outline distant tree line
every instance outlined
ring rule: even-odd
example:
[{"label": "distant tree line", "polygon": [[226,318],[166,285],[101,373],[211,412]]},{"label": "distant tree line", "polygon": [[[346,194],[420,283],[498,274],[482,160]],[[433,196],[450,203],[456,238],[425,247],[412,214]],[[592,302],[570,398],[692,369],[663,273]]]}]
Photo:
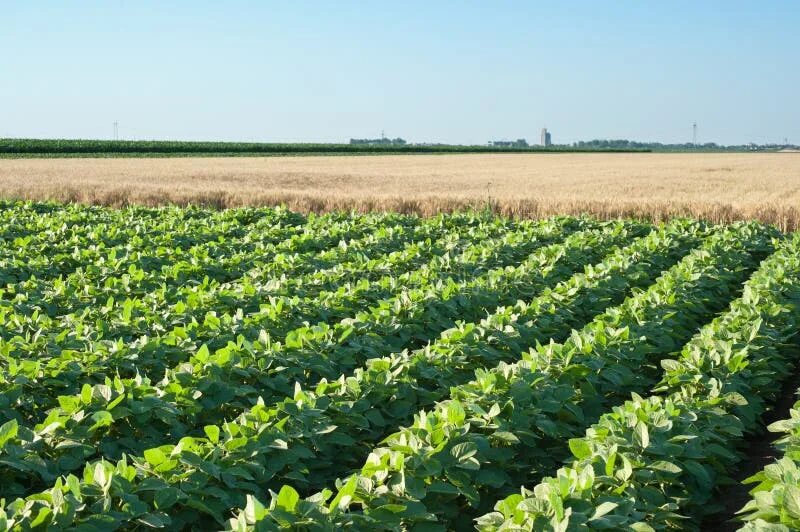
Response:
[{"label": "distant tree line", "polygon": [[394,139],[387,138],[383,137],[384,138],[372,139],[355,139],[351,138],[349,144],[352,145],[380,146],[383,145],[398,146],[402,146],[407,144],[406,140],[399,137]]},{"label": "distant tree line", "polygon": [[664,152],[669,151],[733,151],[737,152],[746,151],[773,150],[784,148],[792,148],[793,146],[786,144],[764,144],[722,145],[711,142],[699,144],[685,143],[668,144],[656,142],[642,142],[623,139],[594,139],[596,140],[574,142],[572,146],[579,149],[600,150],[610,149],[629,150],[636,150],[641,149]]},{"label": "distant tree line", "polygon": [[528,148],[530,144],[523,138],[515,141],[491,141],[487,144],[492,147],[515,148]]},{"label": "distant tree line", "polygon": [[456,145],[436,143],[408,143],[403,138],[389,139],[351,139],[350,144],[312,143],[196,142],[190,141],[118,140],[68,139],[24,139],[0,138],[0,157],[94,156],[103,157],[164,157],[197,155],[246,156],[269,155],[292,155],[411,153],[495,153],[508,152],[525,153],[548,152],[616,152],[723,151],[772,151],[784,148],[797,149],[797,146],[776,144],[725,146],[714,143],[707,143],[695,146],[690,143],[678,144],[649,143],[624,140],[596,140],[548,146],[530,145],[523,139],[512,141],[495,141],[482,145]]},{"label": "distant tree line", "polygon": [[60,139],[0,139],[0,157],[31,156],[35,157],[58,156],[135,157],[159,157],[201,155],[245,156],[305,154],[310,155],[333,154],[432,153],[570,152],[601,151],[607,152],[624,151],[648,151],[644,149],[592,148],[581,148],[565,145],[544,147],[513,144],[507,146],[428,144],[411,144],[399,139],[352,139],[350,144],[306,143],[265,143],[126,140]]}]

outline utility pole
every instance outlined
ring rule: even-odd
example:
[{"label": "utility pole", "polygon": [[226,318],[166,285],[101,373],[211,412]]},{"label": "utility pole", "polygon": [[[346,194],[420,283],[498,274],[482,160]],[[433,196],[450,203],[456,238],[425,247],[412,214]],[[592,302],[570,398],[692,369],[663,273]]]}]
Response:
[{"label": "utility pole", "polygon": [[695,148],[697,145],[697,122],[693,123],[693,139],[692,143]]},{"label": "utility pole", "polygon": [[118,123],[119,122],[115,121],[113,123],[113,130],[114,140],[118,140]]}]

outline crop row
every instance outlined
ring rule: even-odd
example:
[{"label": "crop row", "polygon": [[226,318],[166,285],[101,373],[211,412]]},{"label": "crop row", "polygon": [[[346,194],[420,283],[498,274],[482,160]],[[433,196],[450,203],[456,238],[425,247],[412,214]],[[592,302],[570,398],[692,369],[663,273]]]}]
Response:
[{"label": "crop row", "polygon": [[[297,273],[296,268],[286,260],[278,260],[283,256],[266,254],[263,258],[271,258],[270,267],[248,271],[246,276],[235,283],[221,283],[207,280],[209,270],[204,267],[194,275],[186,271],[203,262],[196,257],[188,261],[179,258],[168,267],[147,271],[128,268],[123,276],[115,276],[113,271],[104,267],[95,269],[96,279],[83,271],[51,283],[39,283],[37,287],[26,281],[21,289],[28,309],[23,309],[19,301],[6,302],[1,309],[6,327],[3,336],[7,338],[13,335],[24,336],[28,331],[41,335],[42,329],[74,328],[76,322],[101,322],[103,338],[115,338],[121,334],[108,326],[108,314],[121,314],[133,318],[139,309],[152,315],[154,307],[177,305],[187,310],[186,321],[197,314],[209,312],[213,307],[202,308],[202,304],[213,304],[215,297],[235,307],[237,303],[248,306],[248,312],[258,308],[257,300],[277,291],[279,284],[272,280],[276,276],[280,279]],[[311,263],[319,269],[325,264],[362,266],[364,257],[358,248],[366,246],[379,253],[383,251],[381,234],[395,233],[417,234],[416,230],[412,232],[395,231],[391,228],[380,227],[376,239],[372,234],[355,245],[352,241],[343,246],[317,253],[313,251],[300,255],[296,250],[291,258],[301,257],[304,264]],[[135,333],[139,335],[158,331],[160,319],[149,328],[135,327]],[[398,260],[388,266],[403,271],[407,265]],[[356,259],[348,264],[345,254],[355,248]],[[385,251],[391,253],[397,243],[390,240]],[[423,249],[414,246],[417,255],[424,257]],[[262,290],[258,279],[266,279],[266,285]],[[308,278],[319,279],[320,275],[316,271]],[[168,249],[163,253],[176,259]],[[453,236],[453,232],[445,231],[445,236]],[[480,231],[476,236],[485,237]],[[39,312],[44,307],[45,313]]]},{"label": "crop row", "polygon": [[[157,236],[147,235],[122,241],[127,243],[112,247],[82,245],[84,238],[78,238],[72,249],[81,266],[64,278],[49,279],[45,282],[37,279],[22,284],[16,292],[34,305],[48,298],[48,314],[57,315],[64,311],[74,312],[84,307],[104,303],[108,297],[121,298],[146,294],[165,285],[169,288],[212,282],[220,283],[235,280],[257,268],[267,274],[289,268],[292,264],[286,262],[300,254],[320,253],[332,247],[333,256],[328,258],[328,265],[337,264],[336,252],[343,252],[338,244],[366,236],[368,246],[372,232],[387,227],[407,228],[410,232],[417,227],[414,219],[398,219],[389,216],[341,220],[325,216],[316,218],[304,225],[284,224],[272,217],[258,222],[242,237],[226,238],[222,234],[216,240],[204,241],[185,249],[174,244],[175,236],[184,237],[184,228],[164,231]],[[348,252],[352,246],[342,248]],[[119,277],[121,282],[113,282]]]},{"label": "crop row", "polygon": [[[58,314],[67,327],[75,327],[74,322],[103,320],[105,338],[112,334],[105,323],[108,314],[134,315],[139,309],[152,318],[152,308],[174,305],[170,314],[172,321],[179,322],[173,314],[190,321],[212,310],[217,312],[228,308],[250,312],[259,308],[259,302],[268,297],[298,287],[305,293],[313,292],[311,285],[318,285],[317,292],[347,280],[345,277],[359,271],[368,279],[371,272],[384,273],[401,272],[422,262],[434,255],[443,255],[449,250],[456,252],[474,241],[496,236],[505,226],[495,223],[480,224],[467,230],[425,222],[404,235],[418,237],[413,243],[406,245],[401,254],[393,253],[395,242],[388,242],[388,258],[382,254],[381,235],[387,228],[378,228],[377,240],[371,235],[358,243],[342,241],[333,249],[315,254],[315,250],[331,242],[330,235],[322,241],[318,238],[306,239],[303,244],[290,238],[277,246],[292,250],[292,254],[276,254],[262,248],[258,253],[250,252],[262,266],[247,271],[246,276],[233,283],[221,283],[204,279],[210,273],[202,257],[174,261],[169,267],[148,271],[129,268],[123,276],[117,278],[105,267],[95,268],[101,283],[82,272],[46,286],[31,286],[30,282],[21,287],[24,299],[31,302],[33,310],[26,313],[15,300],[4,308],[6,316],[19,324],[16,328],[17,334],[24,335],[25,331],[37,332],[43,327],[55,327],[45,319],[51,314]],[[27,323],[20,317],[35,314],[42,307],[49,309],[45,316],[38,315],[34,323]],[[358,248],[367,246],[379,255],[377,260],[364,256]],[[355,257],[348,263],[347,256],[355,247]],[[136,327],[138,334],[148,333],[149,329]],[[87,314],[87,308],[104,314]],[[428,240],[432,236],[440,238],[433,243]],[[304,269],[307,275],[295,276]],[[57,312],[49,310],[57,303]]]},{"label": "crop row", "polygon": [[[257,430],[251,431],[247,425],[230,422],[218,427],[211,425],[205,428],[205,437],[184,437],[177,445],[150,449],[130,462],[125,458],[115,464],[101,461],[88,465],[84,471],[90,471],[93,480],[100,466],[114,478],[121,492],[137,498],[145,507],[134,505],[141,513],[123,517],[118,510],[120,506],[114,503],[105,515],[121,521],[155,518],[163,522],[167,515],[156,511],[168,504],[168,499],[155,501],[152,494],[173,494],[177,499],[169,504],[169,517],[173,523],[191,522],[191,515],[197,520],[197,510],[203,508],[206,513],[221,518],[224,510],[231,507],[247,493],[253,491],[271,477],[269,468],[276,467],[292,456],[303,457],[302,446],[276,438],[274,431]],[[257,405],[250,413],[250,425],[261,419],[269,424],[269,418],[263,417],[269,412],[265,405]],[[293,415],[289,412],[276,427],[281,430]],[[732,233],[726,232],[728,239],[716,238],[730,246]],[[756,246],[757,236],[750,236],[749,245]],[[274,451],[263,456],[269,449],[286,450],[291,452],[283,453]],[[91,492],[91,486],[83,486],[81,493]],[[81,512],[78,522],[85,518],[94,519]],[[325,439],[325,433],[336,434],[334,430],[318,435]],[[152,492],[146,486],[160,486]],[[89,503],[84,509],[98,508]],[[702,256],[712,256],[707,249]],[[84,483],[89,478],[85,472]],[[292,468],[288,470],[290,480]]]},{"label": "crop row", "polygon": [[[425,238],[407,244],[398,252],[394,249],[396,242],[389,242],[388,249],[383,249],[378,241],[366,242],[376,255],[366,256],[354,246],[339,247],[348,251],[332,254],[329,250],[323,260],[319,255],[306,255],[291,263],[273,258],[271,265],[251,270],[239,282],[196,286],[172,295],[156,289],[140,299],[125,298],[120,301],[109,300],[104,311],[113,315],[119,311],[133,319],[141,318],[134,330],[147,333],[154,328],[165,327],[164,319],[153,315],[152,308],[173,305],[167,318],[173,323],[189,324],[194,320],[203,320],[207,314],[235,313],[249,315],[259,312],[268,298],[270,307],[283,306],[283,319],[299,319],[290,307],[300,301],[312,301],[321,319],[331,317],[323,311],[336,304],[334,292],[341,295],[340,290],[358,282],[361,293],[351,299],[366,300],[363,288],[372,287],[371,281],[381,282],[416,269],[455,276],[474,269],[477,261],[491,259],[493,253],[502,254],[502,250],[515,246],[520,255],[543,239],[560,238],[562,230],[568,232],[580,222],[573,220],[522,225],[519,229],[507,232],[495,224],[480,225],[467,232],[434,229],[438,240],[430,241],[432,229],[426,225],[416,236]],[[414,286],[415,279],[408,279],[404,284]],[[348,258],[348,253],[353,247],[356,253]],[[107,338],[110,331],[104,330]]]},{"label": "crop row", "polygon": [[[3,276],[0,280],[4,284],[25,280],[34,277],[38,279],[53,279],[80,269],[92,268],[109,261],[118,263],[123,258],[129,258],[129,265],[157,266],[162,258],[151,254],[163,250],[189,253],[203,247],[216,247],[245,237],[248,233],[245,228],[249,226],[252,234],[264,237],[291,229],[296,232],[302,230],[304,218],[283,209],[256,209],[252,217],[211,215],[204,219],[188,217],[178,209],[167,210],[155,216],[147,216],[149,211],[136,208],[112,214],[107,210],[72,209],[50,216],[19,220],[15,217],[8,220],[3,240],[10,244],[0,247],[0,260]],[[12,207],[8,212],[16,214],[22,209]],[[336,219],[343,220],[339,214]]]},{"label": "crop row", "polygon": [[[800,236],[795,235],[767,260],[746,284],[742,297],[732,303],[728,311],[702,329],[683,349],[676,360],[663,360],[664,376],[654,390],[656,394],[646,398],[638,396],[607,413],[583,437],[570,440],[569,446],[574,458],[571,463],[530,490],[524,490],[497,503],[495,511],[477,520],[482,530],[558,530],[605,529],[658,530],[670,528],[697,529],[703,516],[718,510],[714,489],[729,482],[733,466],[743,457],[735,448],[742,443],[744,434],[757,428],[759,417],[780,390],[779,383],[793,367],[794,349],[791,345],[800,324]],[[753,517],[777,517],[768,510]]]},{"label": "crop row", "polygon": [[743,482],[756,485],[751,490],[752,499],[738,512],[746,523],[741,529],[750,531],[767,530],[778,532],[800,529],[800,402],[796,402],[790,410],[790,417],[773,423],[767,428],[771,431],[784,434],[774,443],[782,456]]},{"label": "crop row", "polygon": [[[310,317],[315,309],[326,308],[327,301],[311,299],[302,308],[299,302],[280,302],[253,315],[218,316],[214,313],[207,315],[202,322],[192,321],[189,326],[176,325],[167,333],[124,344],[120,341],[98,342],[87,331],[92,321],[80,328],[72,321],[69,337],[62,331],[55,340],[49,335],[33,336],[32,342],[18,337],[11,340],[4,351],[7,367],[3,380],[13,384],[0,396],[5,398],[1,408],[13,407],[15,416],[27,416],[26,412],[40,412],[53,405],[57,395],[77,392],[84,382],[103,382],[105,375],[141,376],[162,374],[172,364],[179,366],[170,373],[186,373],[181,365],[192,360],[191,353],[200,353],[200,363],[206,349],[197,343],[205,338],[212,338],[223,347],[250,337],[266,348],[278,349],[282,345],[273,343],[272,336],[277,336],[290,320]],[[496,263],[506,264],[516,261],[526,250],[540,246],[535,227],[494,241],[477,244],[445,264],[435,261],[427,268],[401,279],[411,286],[418,284],[426,287],[411,291],[402,291],[399,295],[384,301],[379,300],[399,289],[395,283],[354,287],[355,295],[346,300],[340,299],[338,309],[346,315],[353,315],[361,305],[379,301],[379,306],[360,316],[360,322],[402,319],[385,311],[399,305],[412,315],[423,313],[441,297],[449,302],[453,287],[475,288],[507,273],[502,267],[468,281],[436,283],[437,277],[447,281],[449,274],[473,275]],[[150,312],[137,318],[131,329],[140,330],[161,319]],[[559,236],[558,223],[543,224],[539,233],[544,240]],[[44,358],[41,347],[43,343],[48,346],[56,345],[55,356]],[[444,328],[446,324],[434,321],[427,326]],[[38,353],[37,357],[25,356],[21,353]],[[341,289],[338,294],[344,297],[349,292]],[[86,340],[72,331],[81,331]],[[163,317],[174,318],[175,311]],[[131,320],[124,314],[117,319]],[[454,271],[454,265],[464,261],[460,266]]]},{"label": "crop row", "polygon": [[[325,490],[288,509],[277,501],[298,493],[285,485],[275,497],[271,512],[251,500],[260,510],[260,519],[275,524],[327,523],[332,528],[351,526],[368,529],[397,529],[434,522],[460,528],[495,495],[531,478],[536,479],[554,469],[564,456],[564,441],[577,435],[608,406],[622,401],[627,392],[646,389],[653,380],[649,367],[685,341],[735,294],[744,278],[770,248],[772,233],[754,225],[739,225],[716,232],[703,245],[665,273],[648,290],[633,295],[620,305],[602,314],[562,344],[551,343],[536,347],[515,364],[502,364],[490,371],[478,371],[474,381],[451,390],[451,398],[417,414],[413,424],[392,434],[373,450],[360,472],[342,481],[336,491]],[[232,522],[233,526],[247,525],[249,511]]]},{"label": "crop row", "polygon": [[[716,494],[730,482],[745,443],[793,367],[800,314],[800,239],[752,222],[718,227],[679,219],[656,227],[633,221],[599,222],[582,218],[519,221],[469,213],[424,219],[392,214],[301,216],[282,209],[109,209],[0,201],[0,529],[184,529],[439,530],[478,527],[485,530],[694,529],[720,509]],[[800,523],[800,490],[796,479],[800,415],[773,426],[791,433],[778,443],[786,456],[756,475],[752,501],[742,510],[748,529],[790,529]]]},{"label": "crop row", "polygon": [[[213,406],[226,406],[225,413],[230,413],[231,396],[219,393],[220,387],[225,385],[244,396],[233,404],[240,404],[254,389],[241,379],[243,373],[267,373],[257,368],[269,365],[261,362],[272,360],[284,364],[294,355],[300,367],[310,355],[306,353],[293,353],[288,347],[282,351],[257,351],[251,344],[248,350],[241,349],[255,358],[235,367],[237,371],[231,371],[231,348],[221,349],[212,357],[204,348],[192,358],[198,365],[193,374],[178,370],[154,386],[138,377],[129,380],[115,379],[113,387],[101,383],[93,388],[86,383],[82,392],[72,397],[62,395],[57,398],[58,408],[53,409],[38,427],[49,427],[47,439],[36,438],[37,443],[32,448],[49,442],[52,449],[61,447],[70,452],[61,452],[52,467],[69,468],[77,459],[80,466],[81,454],[94,452],[97,446],[111,456],[119,455],[119,447],[129,452],[156,438],[161,440],[178,437],[204,416],[209,416]],[[490,293],[507,298],[525,294],[529,284],[534,282],[529,276],[542,276],[538,271],[560,265],[559,273],[573,271],[584,253],[577,254],[587,243],[598,242],[602,244],[623,243],[626,238],[625,224],[616,224],[615,229],[599,233],[577,233],[564,244],[556,244],[532,256],[538,260],[523,267],[498,269],[494,282],[498,283],[506,278],[505,290],[496,290]],[[43,385],[33,396],[37,407],[41,408],[56,402],[45,398],[53,389]],[[64,447],[63,441],[80,441],[84,445]],[[568,261],[564,261],[563,250],[575,256]],[[97,425],[93,420],[105,416],[106,422]],[[232,387],[238,377],[240,384],[238,390]],[[437,324],[428,320],[428,327],[437,328]],[[61,429],[55,429],[53,423],[61,423]],[[438,301],[434,296],[425,301]],[[545,275],[544,279],[549,280],[553,277]],[[73,460],[66,460],[67,453]],[[270,390],[265,389],[261,397]]]},{"label": "crop row", "polygon": [[[217,467],[235,476],[237,470],[241,469],[248,470],[247,461],[252,459],[254,446],[261,445],[265,451],[273,446],[263,440],[263,436],[256,436],[259,432],[265,434],[270,433],[264,429],[271,425],[275,427],[269,432],[273,432],[282,428],[280,423],[276,425],[273,420],[267,418],[263,418],[264,409],[263,405],[258,405],[241,418],[247,422],[241,424],[240,428],[234,429],[239,422],[224,423],[222,427],[207,426],[204,430],[207,437],[201,438],[183,438],[177,446],[172,446],[178,452],[190,442],[197,442],[198,445],[202,444],[207,446],[209,451],[216,454],[225,449],[229,450],[231,455],[229,460],[235,460],[244,461],[238,468],[234,466],[228,467],[223,467],[221,463]],[[528,265],[527,275],[530,276],[541,267],[545,272],[550,271],[558,275],[562,275],[570,270],[563,266],[559,269],[553,271],[554,267],[558,265],[564,252],[570,249],[578,250],[585,249],[593,251],[583,251],[584,256],[588,253],[602,253],[605,246],[617,243],[624,243],[627,236],[627,232],[624,224],[612,224],[609,229],[603,232],[586,233],[579,239],[580,232],[567,240],[573,239],[571,246],[563,245],[559,245],[548,253],[544,253],[540,254],[539,262]],[[42,456],[51,457],[51,453],[61,451],[62,455],[60,459],[55,460],[56,463],[61,463],[66,465],[69,461],[69,457],[68,449],[75,446],[64,444],[68,441],[77,442],[88,436],[91,445],[91,433],[87,434],[84,426],[84,430],[80,434],[80,438],[72,439],[63,439],[59,440],[55,438],[55,445],[51,446],[50,451],[43,452]],[[33,435],[25,427],[20,427],[18,437],[23,438],[30,435],[29,441],[31,445],[26,451],[36,448],[37,445],[41,446],[44,441],[50,438],[48,431],[43,434]],[[86,396],[87,402],[82,404],[83,407],[89,407],[92,402],[97,403],[96,398],[108,393],[116,393],[112,385],[104,387],[95,387],[95,389],[89,389]],[[29,472],[40,473],[42,469],[36,470],[37,461],[28,452],[27,456],[18,455],[23,466],[17,468],[17,474],[10,470],[6,470],[9,474],[18,475],[18,471],[24,469],[27,464]],[[241,431],[253,435],[245,449],[232,440],[237,440],[241,443],[244,438],[240,435],[229,439],[226,435],[220,440],[220,435],[230,434],[232,430]],[[145,451],[144,457],[140,458],[143,464],[149,464],[148,459],[157,461],[159,455],[164,453],[158,448],[154,448]],[[97,416],[88,428],[98,425],[93,429],[102,431],[107,422],[112,420],[101,421],[104,417],[102,411],[96,411]],[[110,408],[113,412],[114,407],[126,400],[127,394],[121,394],[113,398],[110,396],[106,397],[117,404],[111,405]],[[263,427],[260,431],[252,432],[249,426],[259,421],[260,417]],[[278,467],[280,460],[277,456],[265,456],[261,459],[270,458],[270,463]],[[147,427],[149,423],[145,420],[139,420],[134,423],[138,427]],[[11,491],[15,481],[10,477],[6,477],[8,489]],[[661,244],[667,246],[667,252],[671,246],[673,248],[672,253],[676,253],[677,244]],[[49,426],[51,431],[59,432],[51,421],[44,424]],[[128,426],[131,420],[122,419],[118,424]],[[208,490],[212,493],[218,493],[221,488],[214,489],[207,485]],[[80,418],[75,424],[71,419],[67,421],[74,426],[80,426]],[[639,247],[636,252],[641,253],[647,250],[647,247]],[[147,472],[152,476],[151,481],[157,478],[154,471]],[[578,264],[580,264],[578,255],[571,260]],[[186,452],[190,454],[201,455],[206,455],[199,451],[195,453]],[[37,465],[47,465],[42,458]],[[689,235],[680,238],[686,239],[697,238]],[[547,280],[553,279],[545,273],[543,278]],[[164,468],[164,475],[170,473],[169,468]],[[278,481],[285,481],[292,478],[291,475]],[[197,477],[200,472],[196,471],[190,475]],[[589,244],[602,244],[599,246],[591,246],[583,248]],[[173,471],[172,474],[180,476],[180,471]],[[103,468],[109,463],[102,461],[97,463],[103,464]],[[294,448],[299,451],[302,446],[298,444]],[[197,505],[203,504],[201,499],[197,499]],[[86,469],[92,469],[96,465],[89,465]],[[170,488],[163,493],[173,493]],[[547,266],[547,261],[553,262],[551,266]],[[127,459],[123,458],[122,462],[117,464],[125,463]],[[241,486],[246,492],[247,486]],[[192,507],[193,503],[189,503],[188,507]],[[218,447],[218,451],[211,450]],[[291,473],[291,469],[288,469],[287,473]],[[216,440],[212,435],[216,434]],[[128,406],[132,406],[129,401]],[[522,285],[516,291],[521,289]],[[569,276],[569,272],[565,275]]]}]

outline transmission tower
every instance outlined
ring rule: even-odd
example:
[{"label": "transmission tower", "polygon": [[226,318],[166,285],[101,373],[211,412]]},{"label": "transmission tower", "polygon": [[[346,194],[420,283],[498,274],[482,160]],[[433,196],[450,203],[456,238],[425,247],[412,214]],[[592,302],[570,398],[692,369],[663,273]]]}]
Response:
[{"label": "transmission tower", "polygon": [[118,140],[118,123],[119,122],[115,121],[113,123],[113,130],[114,140]]},{"label": "transmission tower", "polygon": [[692,142],[693,146],[697,146],[697,122],[693,123],[693,140]]}]

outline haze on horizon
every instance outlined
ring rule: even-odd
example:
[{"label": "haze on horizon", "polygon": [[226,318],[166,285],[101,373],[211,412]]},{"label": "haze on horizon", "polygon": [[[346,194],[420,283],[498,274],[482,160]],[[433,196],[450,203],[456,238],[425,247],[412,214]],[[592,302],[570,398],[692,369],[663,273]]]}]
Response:
[{"label": "haze on horizon", "polygon": [[736,1],[648,3],[542,2],[413,2],[365,5],[354,2],[226,3],[175,1],[168,5],[154,2],[1,2],[0,44],[0,137],[111,138],[113,121],[118,121],[120,138],[305,142],[345,142],[352,137],[400,136],[412,142],[484,143],[489,140],[525,138],[538,143],[540,127],[548,126],[556,144],[598,138],[625,138],[644,141],[689,142],[692,122],[698,122],[698,141],[728,144],[800,142],[799,53],[800,2],[788,0],[759,3]]}]

